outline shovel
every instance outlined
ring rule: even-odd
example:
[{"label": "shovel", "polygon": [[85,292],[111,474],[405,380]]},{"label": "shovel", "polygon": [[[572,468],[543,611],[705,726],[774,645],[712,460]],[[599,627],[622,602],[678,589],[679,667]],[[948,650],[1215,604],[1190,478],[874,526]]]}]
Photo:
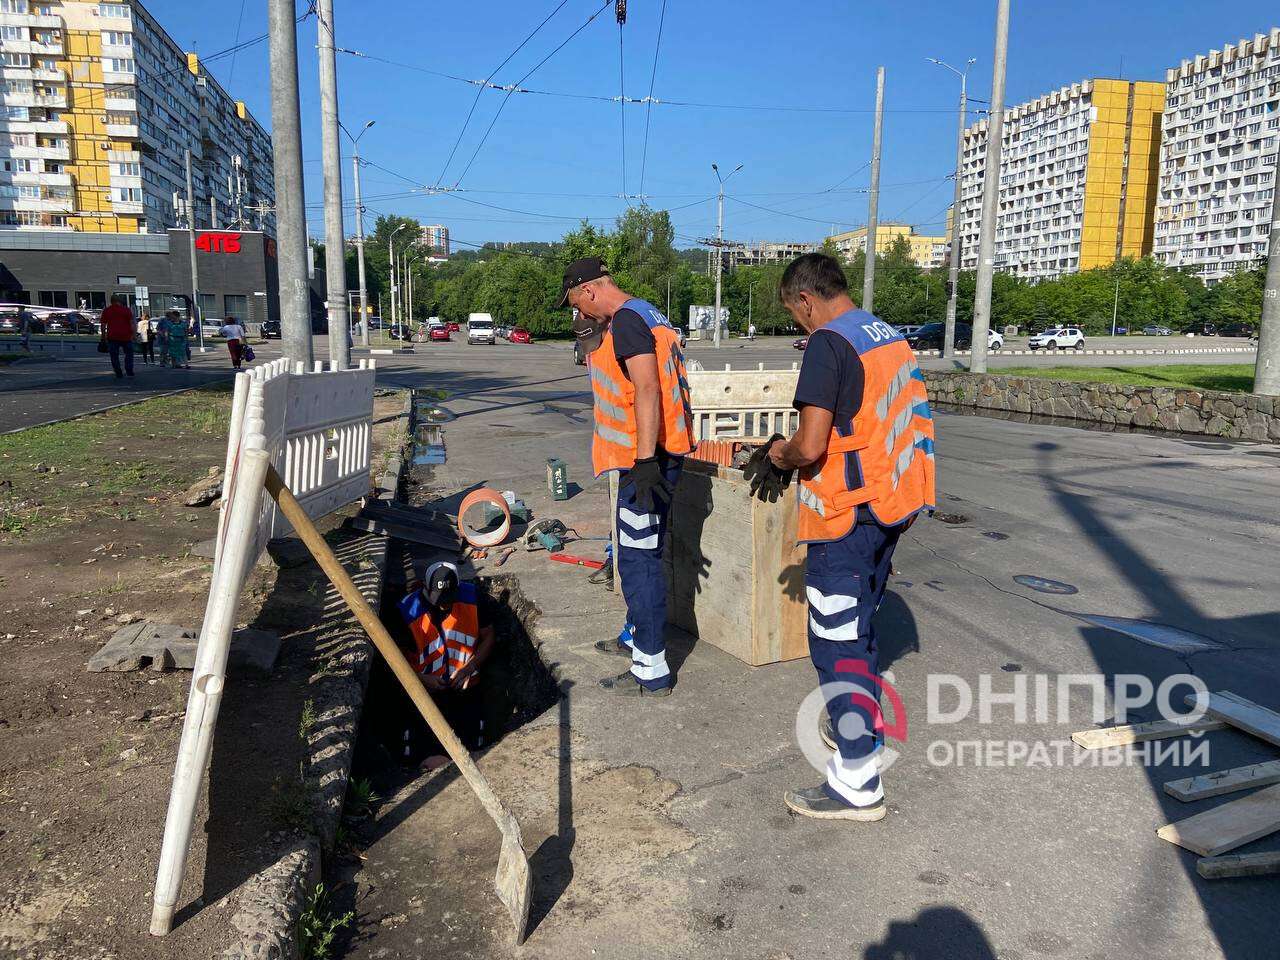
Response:
[{"label": "shovel", "polygon": [[498,897],[510,913],[515,929],[515,943],[520,945],[525,939],[531,896],[531,873],[517,820],[498,798],[475,764],[469,752],[460,741],[383,625],[303,509],[273,467],[268,466],[265,484],[268,491],[321,568],[357,618],[461,773],[501,832],[502,840],[495,881]]}]

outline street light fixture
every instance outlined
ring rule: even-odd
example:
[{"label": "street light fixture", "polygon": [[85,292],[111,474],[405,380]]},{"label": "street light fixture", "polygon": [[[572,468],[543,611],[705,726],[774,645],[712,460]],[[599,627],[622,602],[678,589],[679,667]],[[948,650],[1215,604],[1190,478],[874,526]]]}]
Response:
[{"label": "street light fixture", "polygon": [[366,280],[363,219],[364,208],[361,199],[360,168],[361,162],[358,150],[359,139],[377,122],[369,119],[357,135],[353,136],[339,120],[339,128],[352,140],[353,178],[355,201],[358,272],[360,301],[361,331],[361,343],[363,347],[369,347],[369,309]]},{"label": "street light fixture", "polygon": [[744,164],[740,163],[726,176],[721,175],[718,165],[713,162],[711,167],[717,178],[719,184],[718,199],[718,219],[716,249],[716,286],[715,303],[713,317],[713,341],[716,348],[720,348],[721,336],[722,268],[723,236],[723,214],[724,184],[743,168]]},{"label": "street light fixture", "polygon": [[950,245],[949,288],[941,357],[948,358],[954,356],[954,347],[959,275],[961,263],[960,236],[962,192],[962,171],[967,102],[967,74],[977,60],[970,57],[962,71],[937,58],[926,58],[929,62],[947,69],[961,78],[957,140],[957,148]]}]

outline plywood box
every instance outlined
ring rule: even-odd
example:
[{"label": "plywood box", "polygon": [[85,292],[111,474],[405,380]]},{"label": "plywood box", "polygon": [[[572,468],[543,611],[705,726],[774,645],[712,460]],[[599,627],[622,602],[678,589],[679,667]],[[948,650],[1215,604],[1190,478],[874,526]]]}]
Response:
[{"label": "plywood box", "polygon": [[806,548],[796,543],[797,506],[795,484],[777,503],[764,503],[751,497],[742,471],[688,458],[674,497],[665,554],[669,590],[668,621],[753,666],[807,657],[807,609],[802,575]]}]

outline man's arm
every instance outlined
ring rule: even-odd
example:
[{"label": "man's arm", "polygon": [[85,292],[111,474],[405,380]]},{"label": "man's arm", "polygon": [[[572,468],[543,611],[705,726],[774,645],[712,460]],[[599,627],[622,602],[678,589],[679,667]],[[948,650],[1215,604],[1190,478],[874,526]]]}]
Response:
[{"label": "man's arm", "polygon": [[490,625],[482,625],[479,629],[478,642],[472,658],[465,666],[459,669],[449,681],[449,685],[454,689],[463,689],[467,687],[471,678],[475,675],[492,654],[496,642],[494,628]]},{"label": "man's arm", "polygon": [[833,412],[815,405],[805,405],[800,412],[799,427],[795,435],[789,440],[775,442],[769,450],[770,461],[779,469],[788,470],[806,466],[818,460],[826,451],[833,424]]},{"label": "man's arm", "polygon": [[650,353],[630,356],[625,359],[626,370],[635,392],[635,413],[637,429],[637,440],[636,459],[647,459],[655,455],[661,417],[661,404],[658,369],[656,354]]}]

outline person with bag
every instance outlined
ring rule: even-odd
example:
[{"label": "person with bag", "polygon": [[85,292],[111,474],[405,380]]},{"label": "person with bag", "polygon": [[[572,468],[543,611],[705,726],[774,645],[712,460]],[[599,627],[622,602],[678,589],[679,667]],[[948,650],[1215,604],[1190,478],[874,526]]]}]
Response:
[{"label": "person with bag", "polygon": [[177,310],[171,310],[166,313],[165,336],[166,354],[171,365],[176,369],[181,367],[189,370],[189,358],[187,332],[187,325],[181,318]]},{"label": "person with bag", "polygon": [[246,358],[246,334],[244,328],[238,323],[234,317],[228,317],[226,322],[219,330],[219,335],[225,337],[232,364],[233,370],[240,370],[243,360],[252,358]]},{"label": "person with bag", "polygon": [[[123,296],[117,294],[112,296],[110,305],[103,311],[101,319],[101,339],[98,347],[99,351],[109,353],[112,366],[117,379],[134,376],[133,362],[134,342],[137,331],[134,315],[127,305]],[[123,372],[120,358],[123,352]]]},{"label": "person with bag", "polygon": [[595,648],[605,654],[625,656],[631,661],[630,671],[600,681],[605,690],[624,697],[670,696],[674,681],[665,654],[667,591],[662,559],[670,503],[686,456],[693,448],[693,420],[679,334],[655,306],[620,290],[599,258],[585,258],[570,263],[564,274],[559,307],[571,306],[577,311],[572,327],[589,366],[594,402],[593,466],[596,477],[618,471],[618,496],[615,506],[618,535],[616,565],[627,607],[627,621],[619,637],[599,640]]},{"label": "person with bag", "polygon": [[155,364],[155,334],[152,328],[152,322],[147,312],[143,313],[137,324],[137,333],[136,338],[145,364]]}]

